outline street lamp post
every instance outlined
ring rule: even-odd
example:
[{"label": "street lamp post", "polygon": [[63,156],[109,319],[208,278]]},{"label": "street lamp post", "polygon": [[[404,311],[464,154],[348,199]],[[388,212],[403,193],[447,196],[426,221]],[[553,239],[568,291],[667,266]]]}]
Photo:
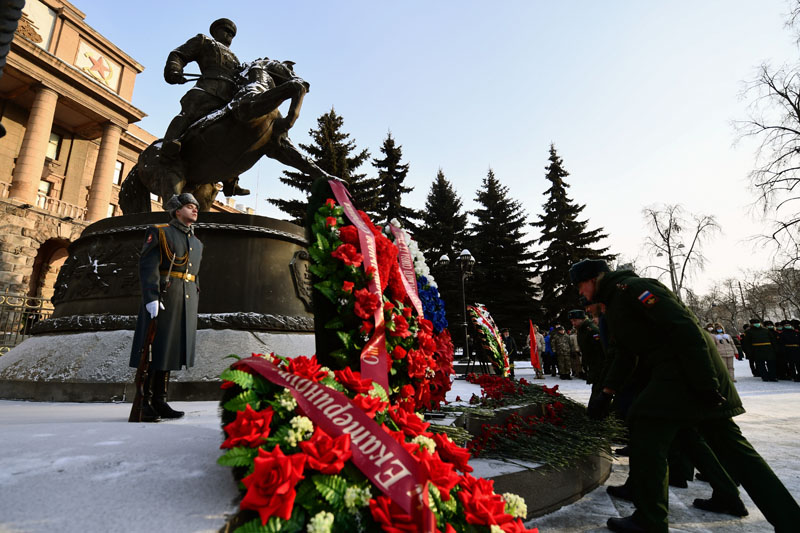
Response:
[{"label": "street lamp post", "polygon": [[[464,334],[464,354],[471,363],[471,360],[469,349],[468,318],[465,294],[465,281],[472,275],[472,271],[476,261],[467,249],[463,249],[456,259],[456,263],[460,271],[460,285],[462,301],[463,323],[462,323]],[[449,257],[444,253],[436,263],[439,266],[446,267],[451,264]]]}]

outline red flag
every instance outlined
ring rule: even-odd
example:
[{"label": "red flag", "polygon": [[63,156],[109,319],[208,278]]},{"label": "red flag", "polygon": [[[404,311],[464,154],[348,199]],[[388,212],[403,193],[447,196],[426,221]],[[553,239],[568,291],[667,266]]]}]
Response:
[{"label": "red flag", "polygon": [[534,328],[531,320],[529,318],[530,330],[529,336],[530,338],[530,356],[532,365],[536,370],[541,370],[541,364],[539,359]]}]

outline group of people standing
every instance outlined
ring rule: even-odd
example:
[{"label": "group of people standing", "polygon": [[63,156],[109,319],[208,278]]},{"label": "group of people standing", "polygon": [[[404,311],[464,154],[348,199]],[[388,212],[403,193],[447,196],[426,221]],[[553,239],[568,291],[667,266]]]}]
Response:
[{"label": "group of people standing", "polygon": [[740,350],[749,361],[753,376],[760,377],[764,381],[775,382],[779,380],[793,380],[800,383],[800,320],[786,320],[778,322],[777,326],[772,321],[753,318],[750,323],[743,326],[743,333],[740,337]]}]

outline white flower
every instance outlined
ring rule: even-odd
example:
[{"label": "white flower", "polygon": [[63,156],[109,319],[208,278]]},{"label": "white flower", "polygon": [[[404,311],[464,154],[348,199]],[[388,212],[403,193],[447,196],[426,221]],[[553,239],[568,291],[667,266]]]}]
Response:
[{"label": "white flower", "polygon": [[351,486],[346,489],[344,499],[346,507],[350,509],[354,509],[358,507],[363,507],[368,505],[372,495],[370,490],[368,487],[362,488]]},{"label": "white flower", "polygon": [[504,493],[502,497],[505,502],[505,511],[513,517],[525,519],[527,516],[527,506],[523,498],[513,493]]},{"label": "white flower", "polygon": [[426,449],[430,454],[434,453],[436,447],[434,439],[420,435],[413,438],[412,442]]},{"label": "white flower", "polygon": [[327,377],[333,379],[335,378],[335,375],[333,371],[327,367],[326,366],[322,366],[320,369],[321,372],[325,372],[327,373]]},{"label": "white flower", "polygon": [[313,434],[314,428],[313,424],[310,419],[304,416],[295,416],[290,422],[291,429],[289,431],[287,435],[287,442],[291,448],[292,447],[296,446],[298,442],[306,440]]},{"label": "white flower", "polygon": [[321,511],[309,520],[307,527],[307,533],[330,533],[335,517],[331,512]]},{"label": "white flower", "polygon": [[490,529],[490,533],[505,533],[503,529],[500,526],[496,525],[491,525]]},{"label": "white flower", "polygon": [[285,389],[278,397],[278,402],[280,406],[288,411],[293,411],[297,406],[296,401],[289,390]]}]

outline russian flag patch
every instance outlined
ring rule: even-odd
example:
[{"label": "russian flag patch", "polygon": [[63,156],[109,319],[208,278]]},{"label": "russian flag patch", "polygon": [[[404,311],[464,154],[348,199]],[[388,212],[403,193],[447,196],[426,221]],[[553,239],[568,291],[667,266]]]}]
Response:
[{"label": "russian flag patch", "polygon": [[638,300],[646,307],[651,307],[659,300],[656,296],[649,291],[645,291],[638,296]]}]

